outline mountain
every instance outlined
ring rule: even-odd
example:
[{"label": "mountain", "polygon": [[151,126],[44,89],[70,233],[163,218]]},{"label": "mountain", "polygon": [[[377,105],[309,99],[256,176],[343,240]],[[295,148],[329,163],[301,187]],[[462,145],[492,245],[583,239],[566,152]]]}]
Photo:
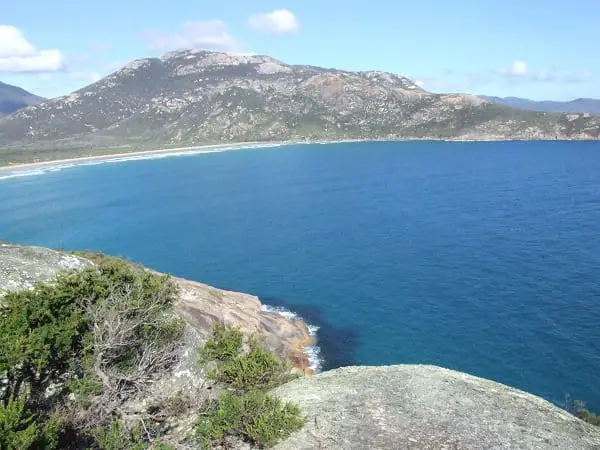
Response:
[{"label": "mountain", "polygon": [[480,96],[489,101],[511,107],[525,110],[561,113],[587,113],[595,115],[600,115],[600,100],[587,98],[581,98],[567,102],[553,101],[535,101],[527,99],[515,97],[500,97]]},{"label": "mountain", "polygon": [[0,82],[0,116],[4,114],[9,114],[29,105],[37,104],[45,100],[43,98],[35,95],[28,92],[21,88]]},{"label": "mountain", "polygon": [[160,58],[137,59],[101,80],[71,94],[28,107],[0,120],[0,147],[47,149],[87,147],[193,145],[202,143],[314,139],[397,138],[520,139],[599,138],[600,118],[531,112],[508,108],[471,95],[428,93],[405,77],[378,71],[355,72],[302,65],[289,65],[268,56],[236,54],[195,50],[183,50],[165,54]]}]

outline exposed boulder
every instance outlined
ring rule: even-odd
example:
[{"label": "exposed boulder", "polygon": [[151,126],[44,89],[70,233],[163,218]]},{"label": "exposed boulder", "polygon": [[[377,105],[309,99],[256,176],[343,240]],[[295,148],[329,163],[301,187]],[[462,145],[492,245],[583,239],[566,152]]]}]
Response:
[{"label": "exposed boulder", "polygon": [[82,269],[91,265],[88,260],[75,256],[45,248],[13,245],[0,243],[0,296],[7,292],[28,289],[38,282],[50,281],[61,271],[76,269]]},{"label": "exposed boulder", "polygon": [[307,426],[279,445],[277,449],[410,449],[600,449],[600,429],[588,424],[550,403],[534,395],[491,381],[439,367],[420,365],[399,365],[380,367],[348,367],[298,379],[276,389],[273,393],[287,400],[296,402],[308,418]]},{"label": "exposed boulder", "polygon": [[312,344],[312,338],[307,327],[303,322],[287,318],[277,313],[264,310],[258,297],[247,294],[222,290],[200,283],[178,278],[173,279],[179,285],[180,295],[179,300],[174,306],[174,311],[206,337],[211,333],[214,325],[220,323],[241,329],[246,335],[253,334],[263,339],[268,348],[290,362],[298,369],[306,373],[310,372],[310,362],[303,348]]}]

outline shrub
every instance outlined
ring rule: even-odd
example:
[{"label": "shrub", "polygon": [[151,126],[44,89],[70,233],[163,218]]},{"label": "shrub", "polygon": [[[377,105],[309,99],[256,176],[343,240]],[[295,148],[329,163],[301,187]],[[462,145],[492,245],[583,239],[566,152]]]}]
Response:
[{"label": "shrub", "polygon": [[243,335],[240,330],[226,327],[218,324],[214,329],[212,337],[200,351],[200,362],[215,361],[218,367],[209,373],[209,378],[240,391],[245,392],[255,389],[268,389],[287,381],[293,377],[289,375],[288,365],[273,353],[266,350],[252,337],[249,342],[249,353],[243,353]]},{"label": "shrub", "polygon": [[73,276],[61,276],[55,285],[37,285],[34,290],[10,293],[3,298],[0,308],[0,373],[5,373],[8,382],[8,386],[2,399],[5,403],[10,396],[19,394],[26,384],[34,398],[40,396],[50,382],[55,380],[62,374],[66,372],[74,358],[81,353],[83,337],[87,330],[88,323],[75,292]]},{"label": "shrub", "polygon": [[57,415],[51,415],[47,420],[43,420],[27,408],[24,396],[17,398],[10,397],[7,401],[5,405],[0,405],[0,449],[15,450],[34,448],[54,449],[58,447],[58,441],[62,423],[60,419]]},{"label": "shrub", "polygon": [[[83,428],[103,423],[106,417],[111,417],[122,400],[143,388],[157,372],[168,368],[177,358],[176,348],[184,326],[182,321],[174,316],[170,307],[177,294],[176,286],[166,277],[156,275],[111,258],[105,258],[96,267],[60,274],[53,283],[37,284],[32,290],[6,294],[0,305],[0,378],[7,380],[0,394],[0,448],[56,447],[62,425],[55,415],[45,416],[41,411],[51,411],[67,389],[74,393],[78,408],[94,408],[84,413],[80,410],[66,416],[76,418],[76,424],[65,424],[65,430],[77,434]],[[111,424],[104,436],[107,443],[119,429]],[[52,397],[47,396],[50,385],[54,392]],[[90,399],[102,395],[94,403]],[[30,415],[28,411],[40,411]],[[72,425],[81,428],[71,430]]]},{"label": "shrub", "polygon": [[238,356],[243,351],[243,334],[239,329],[233,328],[220,324],[216,324],[213,329],[213,333],[212,338],[207,341],[205,345],[200,351],[200,362],[217,361],[229,361]]},{"label": "shrub", "polygon": [[274,354],[266,350],[253,337],[249,341],[249,352],[243,353],[243,333],[239,330],[219,325],[214,328],[212,337],[200,351],[200,362],[214,361],[218,364],[215,369],[209,373],[209,377],[234,389],[234,392],[224,392],[217,401],[208,402],[195,428],[195,435],[201,445],[207,448],[223,443],[227,436],[237,436],[259,447],[270,447],[302,427],[304,421],[297,406],[290,403],[283,404],[280,399],[266,394],[262,389],[269,389],[290,379],[288,365]]},{"label": "shrub", "polygon": [[208,448],[212,445],[218,444],[227,436],[236,436],[250,442],[255,446],[260,448],[271,447],[302,427],[306,420],[301,417],[299,408],[291,403],[283,404],[281,400],[271,396],[261,391],[251,391],[241,397],[229,392],[223,393],[218,402],[209,403],[201,415],[195,430],[196,437],[203,446]]},{"label": "shrub", "polygon": [[272,353],[262,348],[255,342],[251,340],[250,347],[250,353],[243,355],[239,355],[231,360],[226,362],[222,367],[217,369],[214,375],[217,380],[241,391],[248,391],[254,389],[268,389],[287,381],[291,378],[287,364]]},{"label": "shrub", "polygon": [[158,438],[152,440],[147,436],[142,424],[138,421],[130,430],[124,425],[122,420],[118,418],[114,418],[107,427],[97,427],[90,432],[94,439],[96,447],[100,450],[144,450],[148,449],[159,450],[173,450],[174,447]]},{"label": "shrub", "polygon": [[108,427],[96,427],[91,433],[95,440],[97,445],[100,450],[143,450],[149,447],[142,436],[141,428],[139,426],[132,430],[128,430],[120,419],[114,418]]},{"label": "shrub", "polygon": [[573,406],[574,414],[579,418],[586,422],[596,426],[600,426],[600,416],[592,412],[585,407],[585,403],[579,400],[574,400]]},{"label": "shrub", "polygon": [[23,449],[30,448],[33,443],[38,439],[39,429],[38,425],[35,421],[35,417],[25,406],[25,402],[23,398],[16,398],[10,397],[4,406],[0,405],[0,449]]}]

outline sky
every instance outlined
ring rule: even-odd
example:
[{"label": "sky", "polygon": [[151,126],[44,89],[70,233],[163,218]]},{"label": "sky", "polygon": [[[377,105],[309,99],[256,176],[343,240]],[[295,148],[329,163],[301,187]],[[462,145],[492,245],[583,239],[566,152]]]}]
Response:
[{"label": "sky", "polygon": [[600,98],[600,62],[597,46],[600,41],[600,0],[453,0],[384,1],[298,0],[291,1],[171,0],[167,3],[136,0],[56,0],[21,0],[2,7],[0,13],[0,81],[19,86],[39,95],[53,97],[67,94],[107,75],[133,59],[158,56],[171,49],[190,48],[265,54],[291,64],[307,64],[351,70],[382,70],[407,76],[432,92],[459,92],[499,96],[515,96],[541,100],[570,100],[581,97]]}]

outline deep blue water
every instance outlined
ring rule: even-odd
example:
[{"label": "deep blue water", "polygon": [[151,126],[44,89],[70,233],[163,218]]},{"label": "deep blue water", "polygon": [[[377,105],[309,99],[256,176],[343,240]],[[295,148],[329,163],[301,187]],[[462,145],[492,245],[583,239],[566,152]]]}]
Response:
[{"label": "deep blue water", "polygon": [[326,368],[350,364],[432,363],[486,377],[542,395],[560,405],[566,394],[586,400],[590,407],[600,411],[600,143],[553,142],[505,143],[377,143],[302,145],[73,168],[59,172],[0,181],[0,238],[10,241],[71,249],[94,249],[145,263],[153,268],[230,289],[258,294],[264,302],[298,311],[305,319],[321,326],[319,337]]}]

